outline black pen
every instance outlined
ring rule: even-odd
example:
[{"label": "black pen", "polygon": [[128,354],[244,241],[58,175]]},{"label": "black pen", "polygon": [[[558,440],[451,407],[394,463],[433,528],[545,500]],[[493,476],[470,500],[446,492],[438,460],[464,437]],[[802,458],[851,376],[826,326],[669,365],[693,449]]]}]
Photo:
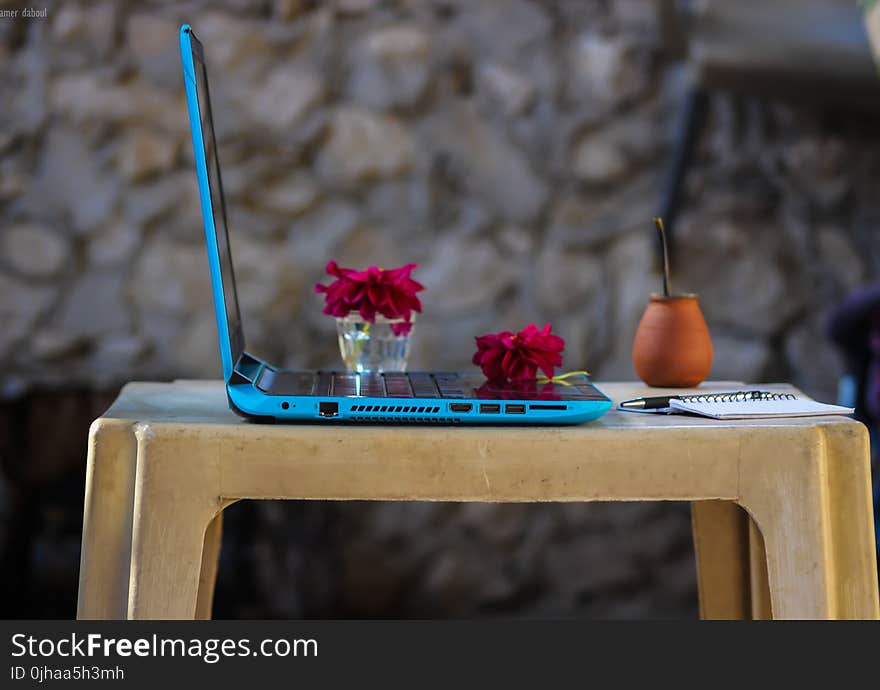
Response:
[{"label": "black pen", "polygon": [[634,399],[621,402],[619,407],[623,409],[641,410],[656,409],[660,409],[669,407],[669,400],[678,396],[655,396],[651,397],[647,397]]},{"label": "black pen", "polygon": [[624,401],[619,404],[619,408],[625,410],[651,410],[668,408],[671,400],[675,399],[683,401],[712,402],[723,402],[746,401],[766,399],[774,399],[771,392],[756,390],[749,391],[735,391],[727,393],[692,393],[680,395],[645,397]]}]

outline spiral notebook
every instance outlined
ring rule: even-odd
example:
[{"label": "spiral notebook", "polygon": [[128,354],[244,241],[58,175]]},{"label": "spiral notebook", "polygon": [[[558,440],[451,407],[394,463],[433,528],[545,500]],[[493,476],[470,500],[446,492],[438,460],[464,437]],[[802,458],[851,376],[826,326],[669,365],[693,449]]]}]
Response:
[{"label": "spiral notebook", "polygon": [[689,413],[717,419],[739,419],[785,417],[798,417],[851,414],[855,409],[841,406],[822,403],[806,398],[787,393],[776,393],[764,391],[737,391],[728,393],[701,394],[685,395],[669,398],[670,413]]}]

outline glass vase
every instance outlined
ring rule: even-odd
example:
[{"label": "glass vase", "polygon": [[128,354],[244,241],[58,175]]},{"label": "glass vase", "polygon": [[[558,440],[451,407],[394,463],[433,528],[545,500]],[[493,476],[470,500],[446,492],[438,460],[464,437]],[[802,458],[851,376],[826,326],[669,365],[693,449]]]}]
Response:
[{"label": "glass vase", "polygon": [[369,372],[406,371],[410,337],[415,315],[413,314],[409,323],[402,319],[388,319],[378,314],[374,323],[367,322],[358,314],[352,314],[343,318],[337,318],[337,332],[341,356],[347,370],[360,373]]}]

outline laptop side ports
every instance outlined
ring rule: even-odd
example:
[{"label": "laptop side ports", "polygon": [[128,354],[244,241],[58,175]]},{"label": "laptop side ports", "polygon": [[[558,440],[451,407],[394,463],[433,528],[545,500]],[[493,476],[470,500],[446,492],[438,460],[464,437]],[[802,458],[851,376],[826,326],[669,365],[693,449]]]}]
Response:
[{"label": "laptop side ports", "polygon": [[510,414],[525,414],[526,410],[526,406],[523,404],[510,404],[505,406],[505,413]]},{"label": "laptop side ports", "polygon": [[480,404],[479,409],[480,414],[495,414],[500,413],[501,409],[500,404]]},{"label": "laptop side ports", "polygon": [[474,406],[469,403],[450,403],[449,408],[450,412],[465,413],[470,412]]},{"label": "laptop side ports", "polygon": [[319,416],[327,418],[337,417],[339,410],[339,404],[336,402],[319,402]]}]

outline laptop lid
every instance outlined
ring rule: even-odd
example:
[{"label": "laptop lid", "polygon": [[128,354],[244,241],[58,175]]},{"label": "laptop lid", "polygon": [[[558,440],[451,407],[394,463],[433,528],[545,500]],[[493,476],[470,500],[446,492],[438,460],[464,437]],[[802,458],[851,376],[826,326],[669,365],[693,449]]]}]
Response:
[{"label": "laptop lid", "polygon": [[211,109],[203,47],[187,24],[180,28],[180,46],[185,86],[205,233],[224,379],[229,381],[235,365],[246,348],[238,301],[229,238],[227,215]]}]

